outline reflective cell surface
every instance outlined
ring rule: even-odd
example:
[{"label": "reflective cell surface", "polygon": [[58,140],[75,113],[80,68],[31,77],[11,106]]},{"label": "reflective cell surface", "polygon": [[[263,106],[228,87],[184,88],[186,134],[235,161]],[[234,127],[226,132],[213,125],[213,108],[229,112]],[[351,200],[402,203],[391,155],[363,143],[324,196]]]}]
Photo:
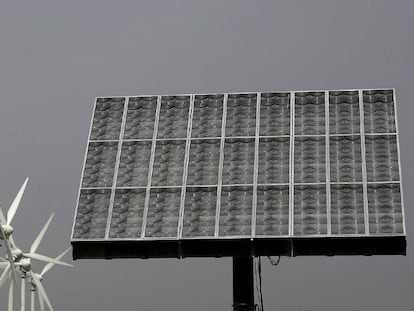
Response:
[{"label": "reflective cell surface", "polygon": [[150,158],[151,154],[151,141],[141,141],[129,142],[129,141],[123,143],[122,147],[118,173],[117,184],[118,187],[143,186],[146,186],[148,177],[149,165]]},{"label": "reflective cell surface", "polygon": [[188,167],[187,184],[190,185],[216,185],[218,182],[218,172],[220,152],[220,140],[192,140],[190,150]]},{"label": "reflective cell surface", "polygon": [[226,133],[225,133],[227,137],[238,136],[254,136],[256,127],[256,110],[257,96],[255,92],[251,94],[231,94],[228,96],[227,107],[226,129]]},{"label": "reflective cell surface", "polygon": [[288,235],[289,231],[289,188],[286,186],[261,186],[258,188],[257,199],[256,226],[256,235],[265,236],[275,236]]},{"label": "reflective cell surface", "polygon": [[289,183],[289,168],[290,146],[290,142],[289,138],[261,138],[259,144],[259,153],[258,176],[258,184]]},{"label": "reflective cell surface", "polygon": [[325,134],[325,96],[324,92],[297,92],[295,96],[295,135],[314,135]]},{"label": "reflective cell surface", "polygon": [[366,136],[366,154],[367,176],[368,182],[389,181],[399,181],[399,169],[397,145],[396,137],[393,135],[379,136]]},{"label": "reflective cell surface", "polygon": [[351,136],[330,137],[330,164],[331,172],[330,177],[332,182],[362,182],[362,167],[361,144],[361,140],[359,137]]},{"label": "reflective cell surface", "polygon": [[325,139],[320,137],[301,137],[295,139],[294,152],[295,169],[294,174],[294,179],[295,183],[306,183],[325,182],[326,178],[325,148]]},{"label": "reflective cell surface", "polygon": [[146,221],[146,226],[145,237],[176,237],[178,228],[178,219],[180,207],[181,188],[153,188],[151,191],[149,201],[148,213]]},{"label": "reflective cell surface", "polygon": [[290,93],[262,93],[261,97],[260,106],[260,136],[269,136],[290,135]]},{"label": "reflective cell surface", "polygon": [[251,235],[252,206],[253,192],[252,187],[223,187],[221,195],[221,204],[219,224],[219,236],[247,236]]},{"label": "reflective cell surface", "polygon": [[331,214],[332,234],[365,234],[364,214],[363,193],[363,189],[362,185],[352,185],[343,184],[339,185],[331,185]]},{"label": "reflective cell surface", "polygon": [[152,182],[152,186],[178,186],[182,185],[183,171],[185,152],[185,141],[181,140],[165,140],[161,141],[157,141],[156,149],[153,167]]},{"label": "reflective cell surface", "polygon": [[157,97],[153,96],[151,97],[133,97],[129,99],[128,107],[127,116],[124,134],[124,139],[151,139],[153,135],[154,125],[156,115],[157,101]]},{"label": "reflective cell surface", "polygon": [[107,223],[109,202],[110,200],[111,191],[102,189],[94,190],[88,190],[81,190],[79,198],[77,213],[75,223],[73,237],[76,238],[92,239],[97,238],[104,238]]},{"label": "reflective cell surface", "polygon": [[226,139],[224,149],[223,181],[223,184],[249,184],[253,183],[254,162],[254,158],[255,146],[254,140],[250,139]]},{"label": "reflective cell surface", "polygon": [[82,187],[86,188],[95,187],[111,187],[113,182],[113,178],[115,167],[116,157],[118,146],[117,142],[90,142],[87,153],[82,184]]},{"label": "reflective cell surface", "polygon": [[392,90],[374,90],[370,91],[364,91],[363,94],[365,122],[365,133],[395,133],[396,129],[395,124],[395,114],[394,109],[393,94]]},{"label": "reflective cell surface", "polygon": [[326,190],[325,186],[295,186],[294,191],[294,235],[321,235],[327,233],[327,218],[326,195]]},{"label": "reflective cell surface", "polygon": [[216,207],[217,199],[217,187],[188,187],[186,192],[183,222],[183,230],[182,234],[184,237],[205,236],[214,236],[215,228]]},{"label": "reflective cell surface", "polygon": [[159,117],[158,134],[157,138],[186,138],[187,134],[188,120],[188,116],[190,101],[190,96],[163,96],[162,98],[160,115]]},{"label": "reflective cell surface", "polygon": [[93,140],[114,140],[119,139],[125,99],[123,98],[99,98],[96,102],[95,112],[93,118],[90,139]]},{"label": "reflective cell surface", "polygon": [[369,230],[371,234],[390,234],[403,233],[403,217],[402,212],[400,186],[395,184],[377,184],[368,186],[369,225]]},{"label": "reflective cell surface", "polygon": [[115,195],[114,203],[112,213],[109,236],[113,238],[138,238],[141,236],[142,222],[145,203],[145,197],[146,193],[145,189],[117,189]]},{"label": "reflective cell surface", "polygon": [[219,95],[195,95],[193,118],[192,119],[192,137],[196,138],[205,137],[220,137],[221,135],[223,108],[224,95],[219,94]]},{"label": "reflective cell surface", "polygon": [[356,134],[360,133],[360,119],[359,96],[358,91],[330,91],[329,94],[329,119],[330,134]]}]

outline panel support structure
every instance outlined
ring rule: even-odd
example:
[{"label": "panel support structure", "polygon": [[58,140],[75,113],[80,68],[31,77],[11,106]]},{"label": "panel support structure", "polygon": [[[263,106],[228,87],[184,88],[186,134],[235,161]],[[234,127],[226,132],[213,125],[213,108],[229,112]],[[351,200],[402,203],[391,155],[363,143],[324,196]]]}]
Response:
[{"label": "panel support structure", "polygon": [[254,300],[254,288],[253,265],[253,257],[233,257],[233,311],[252,311],[255,309]]}]

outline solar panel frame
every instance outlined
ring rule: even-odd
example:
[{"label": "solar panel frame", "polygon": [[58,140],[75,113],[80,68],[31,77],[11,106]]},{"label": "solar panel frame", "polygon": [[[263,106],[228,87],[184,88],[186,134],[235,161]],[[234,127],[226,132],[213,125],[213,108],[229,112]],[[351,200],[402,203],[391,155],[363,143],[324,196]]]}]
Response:
[{"label": "solar panel frame", "polygon": [[[170,241],[179,246],[188,239],[200,242],[211,240],[214,244],[220,240],[249,240],[249,245],[261,240],[275,241],[280,240],[286,242],[281,249],[284,254],[300,254],[293,251],[293,244],[300,240],[347,239],[351,240],[368,238],[375,245],[374,238],[378,240],[396,237],[400,244],[397,253],[405,254],[405,239],[406,233],[401,172],[399,137],[395,89],[369,89],[308,91],[223,93],[143,96],[97,97],[94,104],[81,178],[71,237],[72,245],[79,250],[75,258],[84,258],[82,252],[86,254],[82,245],[92,245],[89,243],[128,242],[153,242],[153,248],[160,241]],[[402,232],[374,234],[370,233],[368,186],[379,184],[398,184],[401,201]],[[331,186],[340,187],[343,185],[361,185],[363,189],[364,234],[332,234]],[[256,235],[258,189],[265,187],[282,187],[289,187],[289,198],[288,233],[279,235]],[[214,221],[214,235],[198,236],[183,236],[186,193],[188,187],[207,188],[216,188],[216,211]],[[296,235],[294,214],[295,208],[295,189],[301,187],[324,187],[326,196],[326,234],[309,234],[301,236]],[[123,189],[145,189],[145,199],[141,231],[138,238],[115,238],[110,235],[116,191]],[[145,235],[146,231],[151,190],[156,189],[181,189],[177,228],[176,236],[150,237]],[[252,192],[250,235],[234,235],[226,236],[220,235],[220,217],[223,188],[234,187],[240,190],[247,186]],[[82,190],[106,190],[111,192],[104,237],[93,237],[83,238],[74,236]],[[331,139],[336,137],[359,137],[361,145],[361,158],[362,182],[331,182],[331,156],[330,147]],[[367,176],[366,151],[366,137],[395,137],[398,166],[398,180],[388,181],[368,181]],[[187,185],[188,171],[191,143],[196,140],[219,140],[220,146],[217,185]],[[289,183],[259,184],[259,169],[260,143],[268,139],[289,139]],[[175,141],[185,143],[185,150],[181,185],[155,186],[151,184],[157,143],[163,141]],[[146,186],[118,186],[117,182],[123,144],[127,142],[145,142],[151,142],[151,152]],[[83,183],[89,147],[92,143],[107,143],[110,142],[117,143],[117,154],[111,187],[83,187]],[[253,169],[252,184],[223,184],[223,175],[226,140],[250,140],[254,148]],[[310,138],[323,141],[325,161],[324,165],[325,181],[299,183],[295,182],[295,142]],[[364,92],[380,90],[388,90],[392,93],[394,132],[365,133]],[[192,127],[194,107],[196,96],[223,96],[223,102],[220,137],[192,137]],[[357,92],[359,113],[359,133],[331,133],[330,102],[331,92]],[[128,116],[128,109],[131,98],[151,98],[157,98],[157,102],[152,139],[123,139]],[[178,97],[190,97],[186,131],[186,137],[174,138],[158,138],[158,129],[163,98],[169,96]],[[262,94],[287,94],[289,98],[289,134],[262,136],[261,117]],[[228,97],[238,95],[256,97],[254,136],[226,136]],[[297,94],[316,92],[323,100],[323,115],[324,132],[308,135],[301,133],[295,136],[295,111]],[[93,125],[99,101],[107,98],[123,101],[123,109],[122,120],[118,139],[92,139]],[[318,254],[317,250],[309,254]]]}]

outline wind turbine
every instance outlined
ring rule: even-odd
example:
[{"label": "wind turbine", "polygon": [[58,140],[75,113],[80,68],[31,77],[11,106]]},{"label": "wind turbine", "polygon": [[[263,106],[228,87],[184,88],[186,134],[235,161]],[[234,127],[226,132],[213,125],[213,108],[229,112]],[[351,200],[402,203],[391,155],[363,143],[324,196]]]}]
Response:
[{"label": "wind turbine", "polygon": [[[7,256],[10,266],[11,264],[10,270],[13,279],[13,283],[17,286],[16,270],[15,264],[13,258],[13,246],[15,245],[14,240],[12,234],[14,232],[14,228],[11,225],[13,219],[16,213],[21,200],[28,182],[28,176],[24,182],[13,201],[11,204],[7,213],[7,220],[0,206],[0,240],[4,240],[5,247],[6,247]],[[8,291],[13,295],[13,288]]]},{"label": "wind turbine", "polygon": [[[21,301],[20,299],[21,310],[25,310],[25,283],[28,273],[39,291],[39,293],[47,304],[51,311],[52,310],[50,302],[39,280],[39,276],[33,273],[32,268],[32,259],[41,261],[55,265],[55,264],[73,267],[73,266],[60,260],[60,258],[67,253],[68,250],[61,254],[61,257],[54,258],[36,253],[37,250],[53,218],[54,214],[52,214],[47,221],[32,244],[29,252],[25,253],[15,245],[14,240],[12,245],[11,256],[12,259],[10,263],[10,255],[6,262],[0,262],[0,268],[4,267],[4,271],[0,278],[0,287],[2,286],[7,278],[13,271],[13,267],[17,267],[18,271],[22,274],[21,289]],[[11,279],[9,291],[9,311],[13,311],[13,284],[15,283],[14,279]],[[43,274],[47,272],[51,267],[50,266]],[[46,264],[45,269],[49,266]]]},{"label": "wind turbine", "polygon": [[[30,271],[31,278],[29,282],[31,286],[31,311],[35,311],[35,291],[38,291],[39,302],[41,311],[44,311],[44,304],[46,303],[50,310],[53,311],[50,301],[43,286],[41,282],[46,274],[56,263],[48,263],[43,269],[40,274]],[[59,260],[65,256],[69,252],[70,248],[68,248],[54,259]]]},{"label": "wind turbine", "polygon": [[33,273],[31,259],[42,261],[47,263],[55,265],[56,264],[72,267],[74,266],[59,260],[62,256],[66,254],[67,249],[60,258],[53,258],[49,257],[36,253],[37,249],[39,246],[55,214],[52,214],[47,221],[32,244],[29,253],[25,253],[16,247],[12,252],[14,257],[13,257],[16,264],[19,268],[22,274],[21,302],[22,310],[24,310],[25,304],[25,280],[28,273],[33,281],[33,282],[39,290],[39,294],[44,300],[50,309],[53,311],[52,307],[45,291],[37,275]]}]

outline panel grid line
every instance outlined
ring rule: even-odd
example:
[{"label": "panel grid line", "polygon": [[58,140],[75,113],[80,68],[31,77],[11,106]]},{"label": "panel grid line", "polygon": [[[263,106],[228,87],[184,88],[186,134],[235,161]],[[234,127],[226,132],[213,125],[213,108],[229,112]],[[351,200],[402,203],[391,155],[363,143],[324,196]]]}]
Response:
[{"label": "panel grid line", "polygon": [[93,121],[95,116],[96,108],[98,97],[96,97],[94,102],[92,114],[89,129],[89,133],[87,138],[87,142],[86,149],[84,155],[84,159],[82,167],[81,176],[79,185],[79,189],[78,191],[74,217],[73,219],[73,223],[71,235],[73,238],[76,223],[76,219],[78,214],[79,202],[84,176],[86,164],[88,149],[89,149],[89,145],[91,141],[91,136],[93,124]]},{"label": "panel grid line", "polygon": [[105,234],[105,239],[109,239],[110,228],[115,197],[118,174],[119,168],[122,149],[123,137],[126,123],[128,108],[129,101],[129,97],[126,97],[125,99],[123,112],[120,131],[116,159],[113,179],[110,198],[107,219]]},{"label": "panel grid line", "polygon": [[220,215],[221,201],[222,183],[222,179],[224,160],[225,133],[226,125],[227,110],[227,106],[228,94],[224,94],[223,104],[222,117],[221,139],[220,144],[220,150],[219,161],[218,174],[217,197],[215,223],[214,237],[219,237],[219,227]]},{"label": "panel grid line", "polygon": [[194,109],[194,105],[195,95],[191,95],[190,100],[190,104],[188,116],[187,136],[186,141],[185,154],[183,172],[182,186],[180,204],[177,233],[178,238],[182,238],[183,225],[184,211],[185,205],[186,187],[188,174],[188,170],[190,151],[191,144],[192,126],[193,113]]},{"label": "panel grid line", "polygon": [[330,133],[329,120],[330,122],[329,115],[329,91],[325,91],[325,135],[326,133],[325,142],[325,160],[326,168],[325,166],[326,172],[326,202],[327,232],[328,237],[332,234],[331,215],[331,201],[330,168]]},{"label": "panel grid line", "polygon": [[290,94],[290,139],[289,172],[289,236],[294,236],[294,146],[295,124],[295,92],[291,91]]},{"label": "panel grid line", "polygon": [[363,188],[363,195],[364,217],[365,231],[365,235],[369,235],[369,218],[368,199],[367,178],[366,155],[365,131],[364,120],[364,110],[363,91],[359,89],[358,93],[359,99],[360,125],[361,143],[362,172]]},{"label": "panel grid line", "polygon": [[141,233],[141,238],[145,237],[146,224],[147,220],[149,205],[150,194],[151,188],[152,179],[153,167],[155,156],[157,137],[159,120],[160,116],[162,97],[158,95],[157,99],[157,103],[155,119],[154,123],[153,132],[151,151],[148,173],[146,191],[144,206],[144,210],[143,215]]},{"label": "panel grid line", "polygon": [[257,93],[256,108],[256,117],[255,140],[255,146],[254,161],[253,184],[253,196],[252,206],[251,229],[251,234],[254,238],[256,234],[257,203],[258,204],[257,200],[258,198],[257,191],[258,183],[259,149],[259,144],[260,122],[260,113],[261,97],[261,93]]}]

